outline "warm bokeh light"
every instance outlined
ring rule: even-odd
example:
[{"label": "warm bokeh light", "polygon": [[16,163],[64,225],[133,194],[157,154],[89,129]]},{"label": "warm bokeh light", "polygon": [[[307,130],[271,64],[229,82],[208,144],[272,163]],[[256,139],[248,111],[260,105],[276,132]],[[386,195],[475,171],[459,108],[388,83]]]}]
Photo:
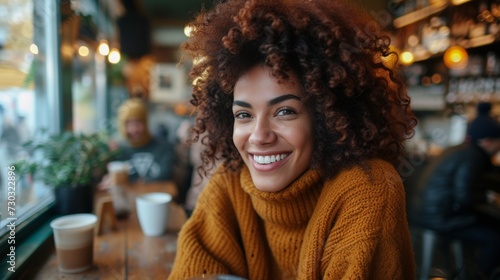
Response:
[{"label": "warm bokeh light", "polygon": [[401,61],[402,63],[407,65],[412,63],[414,61],[414,57],[412,53],[408,51],[406,51],[402,53],[400,57],[401,57]]},{"label": "warm bokeh light", "polygon": [[440,84],[442,81],[442,75],[438,73],[436,73],[431,76],[431,80],[433,84]]},{"label": "warm bokeh light", "polygon": [[454,46],[449,48],[448,48],[444,54],[443,61],[444,59],[444,63],[448,68],[453,69],[462,69],[466,67],[468,62],[468,56],[467,51],[462,47],[458,46]]},{"label": "warm bokeh light", "polygon": [[72,58],[74,56],[75,52],[75,50],[73,46],[68,44],[62,44],[61,47],[61,55],[64,57],[68,58]]},{"label": "warm bokeh light", "polygon": [[119,63],[121,59],[121,55],[118,49],[113,48],[109,53],[108,57],[108,61],[113,64],[115,64]]},{"label": "warm bokeh light", "polygon": [[36,44],[31,44],[30,47],[30,52],[36,55],[40,52],[39,51],[38,48]]},{"label": "warm bokeh light", "polygon": [[175,113],[180,116],[184,116],[188,114],[189,113],[189,109],[187,104],[179,103],[175,105],[174,110]]},{"label": "warm bokeh light", "polygon": [[428,76],[423,76],[421,79],[421,83],[423,86],[427,86],[431,85],[431,78]]},{"label": "warm bokeh light", "polygon": [[464,3],[471,1],[469,0],[451,0],[451,3],[454,5],[460,5]]},{"label": "warm bokeh light", "polygon": [[192,33],[193,29],[190,25],[186,25],[184,28],[184,34],[188,37],[192,36],[191,35],[191,31]]},{"label": "warm bokeh light", "polygon": [[88,47],[86,46],[80,46],[78,50],[78,54],[83,57],[87,57],[88,56],[90,52]]},{"label": "warm bokeh light", "polygon": [[110,49],[107,41],[106,40],[102,40],[99,45],[98,48],[99,53],[104,56],[108,55],[110,51]]},{"label": "warm bokeh light", "polygon": [[413,34],[409,36],[407,41],[409,46],[412,47],[416,47],[418,45],[419,41],[419,39],[417,35]]}]

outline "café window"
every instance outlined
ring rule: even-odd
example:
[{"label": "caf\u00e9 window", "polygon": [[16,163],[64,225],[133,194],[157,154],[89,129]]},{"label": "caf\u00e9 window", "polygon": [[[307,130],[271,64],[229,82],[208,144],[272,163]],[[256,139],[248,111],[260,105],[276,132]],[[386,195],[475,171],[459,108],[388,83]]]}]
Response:
[{"label": "caf\u00e9 window", "polygon": [[23,147],[22,143],[41,136],[40,131],[44,129],[50,132],[57,132],[60,119],[58,112],[58,82],[59,76],[57,64],[58,55],[57,30],[57,23],[52,19],[57,18],[58,10],[55,6],[57,1],[18,0],[14,1],[0,0],[0,206],[0,237],[7,231],[6,223],[8,218],[15,218],[18,225],[53,202],[53,195],[49,188],[40,183],[33,181],[29,176],[21,178],[9,172],[13,163],[21,159],[27,159],[34,156],[32,152]]}]

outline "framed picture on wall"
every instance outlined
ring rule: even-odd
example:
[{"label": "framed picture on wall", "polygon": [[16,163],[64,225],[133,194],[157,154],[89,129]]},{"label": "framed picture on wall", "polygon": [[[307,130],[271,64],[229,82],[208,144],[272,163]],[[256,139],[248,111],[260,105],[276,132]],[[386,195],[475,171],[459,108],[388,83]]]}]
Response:
[{"label": "framed picture on wall", "polygon": [[173,103],[185,101],[188,97],[188,90],[186,82],[187,81],[185,68],[180,64],[167,64],[156,64],[151,71],[151,86],[150,99],[152,102],[165,103]]}]

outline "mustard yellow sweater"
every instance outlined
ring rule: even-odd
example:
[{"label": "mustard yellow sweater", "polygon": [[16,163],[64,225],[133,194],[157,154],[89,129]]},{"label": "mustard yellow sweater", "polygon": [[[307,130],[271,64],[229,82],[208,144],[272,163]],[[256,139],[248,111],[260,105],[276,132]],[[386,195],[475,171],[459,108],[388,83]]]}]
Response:
[{"label": "mustard yellow sweater", "polygon": [[297,279],[380,279],[387,280],[415,278],[413,255],[406,215],[404,190],[399,176],[391,165],[381,160],[369,161],[371,171],[368,175],[358,167],[343,171],[330,181],[322,182],[319,172],[308,170],[291,185],[282,191],[271,193],[257,190],[253,184],[248,169],[244,168],[239,174],[228,171],[217,172],[201,193],[195,211],[180,231],[177,256],[169,279],[184,279],[196,276],[215,274],[233,274],[252,280]]}]

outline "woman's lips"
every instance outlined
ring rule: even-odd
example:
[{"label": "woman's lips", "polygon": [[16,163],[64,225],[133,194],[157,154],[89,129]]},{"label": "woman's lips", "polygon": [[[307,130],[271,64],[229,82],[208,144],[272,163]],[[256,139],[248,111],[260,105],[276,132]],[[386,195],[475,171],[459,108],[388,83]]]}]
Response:
[{"label": "woman's lips", "polygon": [[286,158],[289,154],[283,153],[280,154],[266,155],[265,156],[261,155],[253,155],[253,160],[259,164],[269,164],[277,162],[282,160]]},{"label": "woman's lips", "polygon": [[290,154],[291,153],[278,153],[274,154],[260,155],[250,154],[250,159],[252,163],[253,168],[258,171],[267,172],[272,171],[279,168],[281,166],[286,162]]}]

